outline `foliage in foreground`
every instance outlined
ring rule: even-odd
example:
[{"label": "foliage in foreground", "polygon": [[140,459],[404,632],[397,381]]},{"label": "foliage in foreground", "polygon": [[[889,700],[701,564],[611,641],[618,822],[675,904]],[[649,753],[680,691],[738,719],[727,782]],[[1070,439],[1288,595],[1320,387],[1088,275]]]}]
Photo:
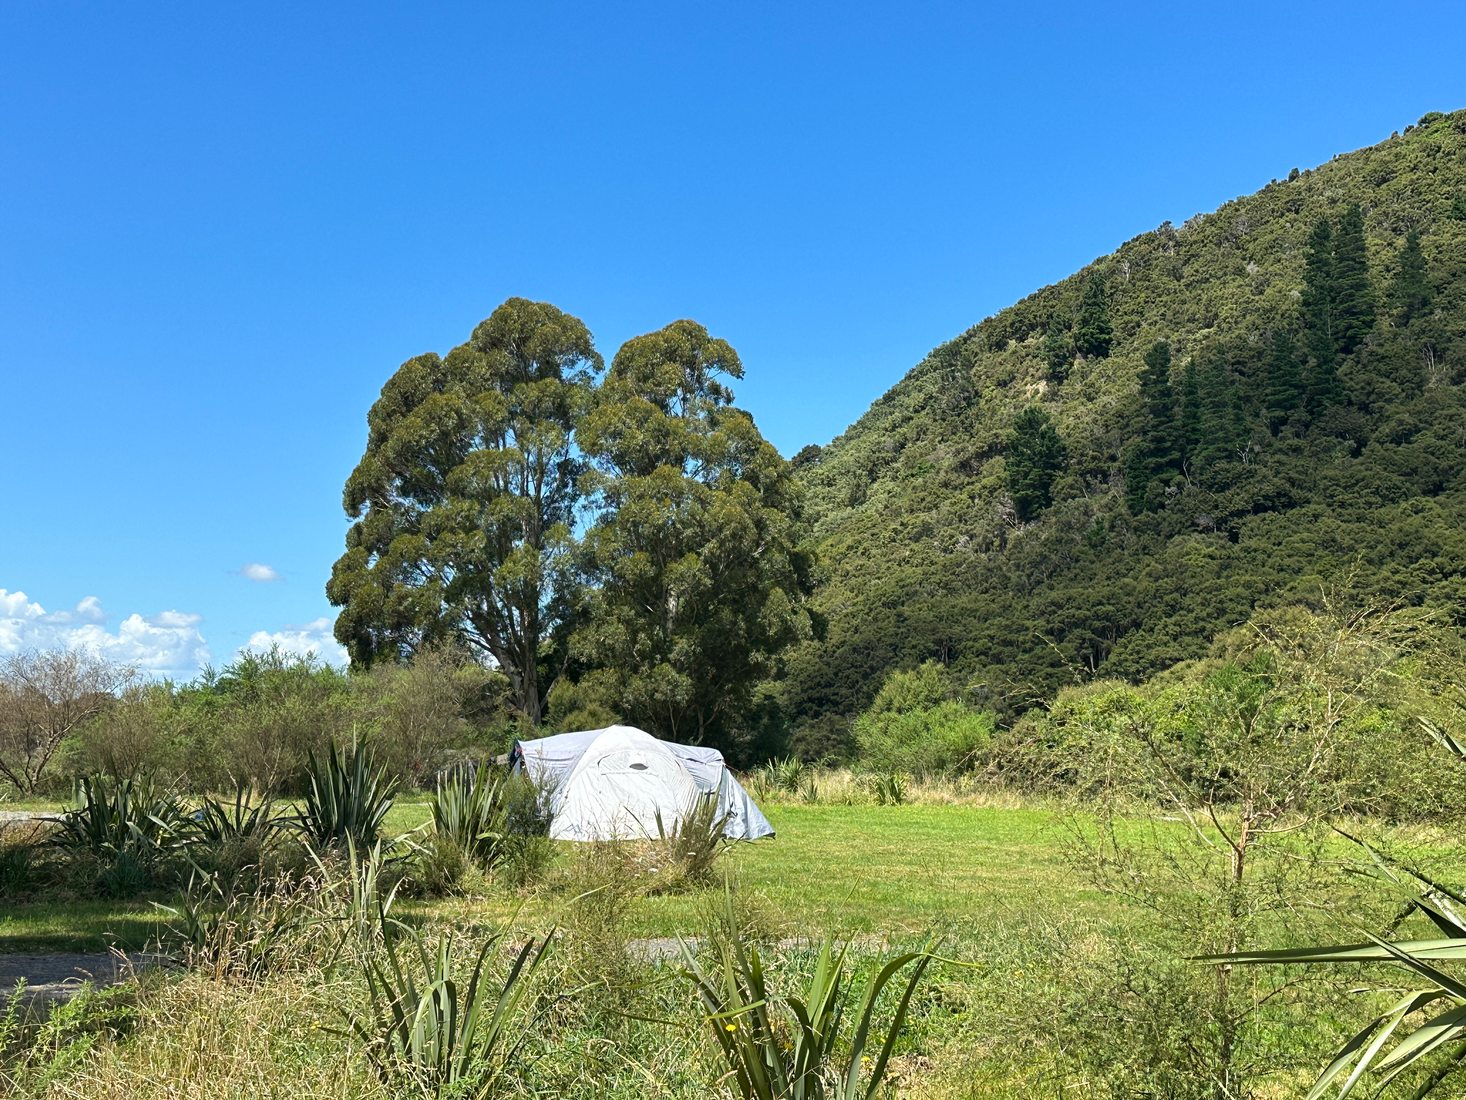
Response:
[{"label": "foliage in foreground", "polygon": [[[687,969],[738,1094],[747,1100],[866,1100],[878,1094],[915,993],[932,958],[929,952],[903,953],[885,961],[859,997],[852,1030],[842,1026],[852,997],[847,959],[848,946],[827,937],[821,944],[813,973],[804,992],[779,998],[772,994],[758,946],[736,933],[718,942],[716,966],[703,967],[690,947],[682,945]],[[876,1002],[888,984],[905,969],[908,973],[892,1020],[882,1035],[876,1025]],[[737,927],[729,900],[725,927]]]},{"label": "foliage in foreground", "polygon": [[[1420,1098],[1434,1092],[1466,1063],[1466,981],[1439,964],[1466,960],[1466,894],[1382,855],[1359,840],[1373,858],[1377,872],[1395,882],[1405,875],[1422,887],[1405,911],[1422,913],[1442,937],[1393,942],[1368,934],[1368,943],[1262,951],[1241,951],[1213,957],[1206,961],[1225,964],[1354,964],[1378,961],[1392,964],[1425,988],[1411,989],[1357,1032],[1337,1053],[1309,1092],[1308,1100],[1316,1100],[1337,1083],[1339,1100],[1349,1095],[1373,1073],[1375,1087],[1381,1091],[1408,1072],[1423,1071],[1423,1077],[1413,1095]],[[1459,761],[1466,760],[1466,744],[1426,719],[1425,730]]]},{"label": "foliage in foreground", "polygon": [[504,931],[488,934],[475,953],[466,981],[457,976],[454,944],[446,933],[432,946],[420,932],[394,921],[384,927],[384,947],[361,958],[369,997],[369,1013],[350,1022],[380,1078],[389,1086],[410,1088],[427,1096],[484,1097],[494,1090],[499,1076],[513,1065],[534,1024],[523,1012],[534,978],[554,935],[528,939],[514,953],[506,972],[496,978],[494,969],[508,937]]}]

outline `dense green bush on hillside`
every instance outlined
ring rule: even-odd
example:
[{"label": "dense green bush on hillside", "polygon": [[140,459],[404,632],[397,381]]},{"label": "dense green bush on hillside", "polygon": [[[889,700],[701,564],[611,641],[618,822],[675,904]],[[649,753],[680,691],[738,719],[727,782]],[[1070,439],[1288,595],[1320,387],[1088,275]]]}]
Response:
[{"label": "dense green bush on hillside", "polygon": [[1449,754],[1421,731],[1422,717],[1452,731],[1466,729],[1466,699],[1455,686],[1466,674],[1461,643],[1454,633],[1413,612],[1314,612],[1293,608],[1266,614],[1219,638],[1206,659],[1184,664],[1140,685],[1101,681],[1061,691],[1049,707],[1032,710],[1006,732],[995,755],[1011,781],[1035,789],[1105,798],[1118,792],[1142,803],[1164,803],[1180,786],[1196,790],[1198,798],[1230,808],[1250,798],[1237,784],[1248,769],[1297,769],[1301,791],[1291,795],[1291,812],[1325,818],[1341,814],[1416,821],[1454,821],[1466,796],[1466,778],[1449,766]]},{"label": "dense green bush on hillside", "polygon": [[[1455,216],[1455,196],[1466,189],[1466,113],[1461,111],[1268,187],[1179,226],[1163,225],[937,348],[841,436],[798,469],[820,555],[821,584],[814,602],[825,632],[789,655],[784,710],[795,727],[821,730],[861,713],[890,670],[934,659],[988,684],[993,705],[1008,719],[1051,699],[1061,687],[1096,678],[1138,679],[1206,653],[1213,637],[1255,609],[1316,600],[1321,584],[1350,582],[1355,598],[1438,608],[1460,629],[1466,600],[1466,362],[1466,219]],[[1064,467],[1037,497],[1011,467],[1021,419],[1036,407],[1049,419],[1063,446]],[[1074,318],[1103,302],[1111,335],[1108,354],[1074,356]],[[1318,338],[1323,312],[1342,323]],[[1025,508],[1014,510],[1014,485],[1024,491]]]},{"label": "dense green bush on hillside", "polygon": [[950,680],[942,666],[930,661],[914,670],[896,671],[886,681],[872,706],[855,721],[853,729],[858,766],[877,773],[906,773],[918,778],[952,774],[971,767],[991,741],[995,727],[994,716],[955,698]]},{"label": "dense green bush on hillside", "polygon": [[994,716],[957,701],[947,701],[920,710],[863,715],[853,724],[859,764],[862,768],[883,773],[906,773],[919,778],[952,774],[971,767],[979,754],[990,743],[995,727]]}]

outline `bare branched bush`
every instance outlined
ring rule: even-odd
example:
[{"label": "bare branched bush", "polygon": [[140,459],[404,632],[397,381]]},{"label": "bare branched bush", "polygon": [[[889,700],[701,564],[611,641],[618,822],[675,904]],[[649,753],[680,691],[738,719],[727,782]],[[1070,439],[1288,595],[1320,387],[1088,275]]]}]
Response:
[{"label": "bare branched bush", "polygon": [[113,663],[88,650],[66,649],[62,650],[27,650],[0,659],[0,775],[25,795],[35,794],[59,749],[70,735],[115,703],[117,694],[135,679],[135,671]]}]

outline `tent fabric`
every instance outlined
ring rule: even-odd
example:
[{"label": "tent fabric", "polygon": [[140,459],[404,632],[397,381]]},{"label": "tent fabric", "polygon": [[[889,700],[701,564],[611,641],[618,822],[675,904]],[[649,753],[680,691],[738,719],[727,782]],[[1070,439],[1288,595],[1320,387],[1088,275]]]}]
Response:
[{"label": "tent fabric", "polygon": [[717,798],[719,815],[726,817],[725,835],[732,839],[756,839],[774,834],[770,824],[727,767],[719,750],[664,742],[635,727],[617,725],[598,730],[573,732],[516,742],[510,763],[548,793],[552,835],[554,839],[587,840],[657,838],[659,814],[663,829],[673,830],[700,796]]}]

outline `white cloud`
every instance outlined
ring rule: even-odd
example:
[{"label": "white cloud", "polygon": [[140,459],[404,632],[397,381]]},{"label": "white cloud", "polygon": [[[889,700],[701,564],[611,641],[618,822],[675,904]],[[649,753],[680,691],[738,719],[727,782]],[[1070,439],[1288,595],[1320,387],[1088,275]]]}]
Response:
[{"label": "white cloud", "polygon": [[31,648],[87,648],[107,659],[157,676],[192,677],[211,657],[199,627],[201,616],[170,609],[149,617],[134,613],[123,619],[114,632],[104,627],[109,617],[96,596],[86,596],[72,610],[50,613],[20,591],[0,590],[0,654]]},{"label": "white cloud", "polygon": [[335,639],[332,632],[332,620],[328,617],[322,617],[305,624],[285,627],[278,631],[255,631],[241,651],[265,652],[275,645],[285,652],[302,656],[312,652],[326,663],[344,668],[349,662],[347,651]]},{"label": "white cloud", "polygon": [[244,565],[240,571],[246,579],[257,582],[273,582],[280,580],[280,573],[268,564],[251,562]]}]

